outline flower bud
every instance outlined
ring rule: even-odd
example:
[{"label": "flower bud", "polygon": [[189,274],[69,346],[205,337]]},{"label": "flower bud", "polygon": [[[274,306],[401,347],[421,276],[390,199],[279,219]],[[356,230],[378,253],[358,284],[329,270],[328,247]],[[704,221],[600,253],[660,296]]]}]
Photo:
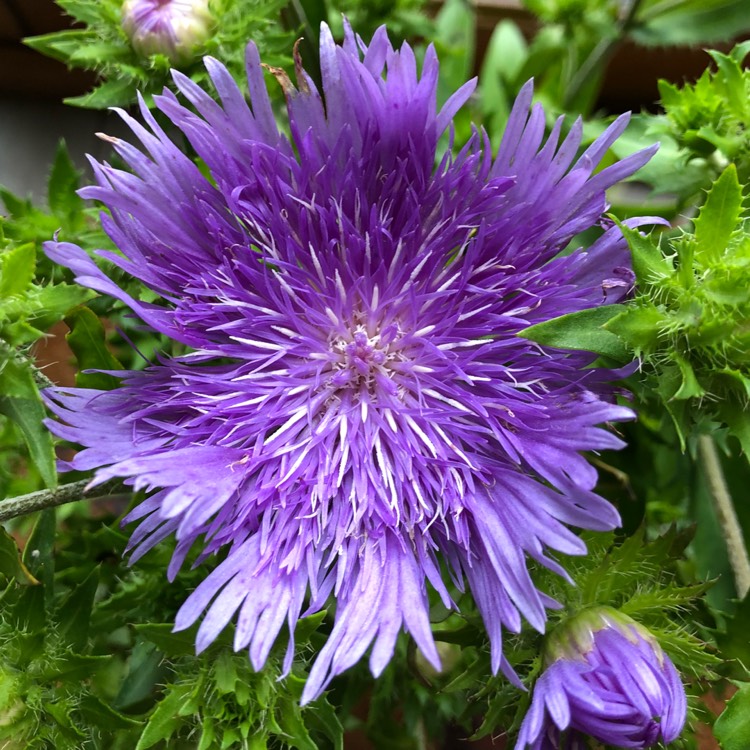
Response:
[{"label": "flower bud", "polygon": [[174,64],[189,61],[195,51],[209,36],[214,21],[209,9],[209,0],[125,0],[122,7],[122,27],[129,38],[134,49],[141,55],[163,54]]},{"label": "flower bud", "polygon": [[[532,703],[522,725],[516,749],[553,750],[564,747],[568,750],[587,747],[584,739],[587,735],[604,744],[619,748],[648,748],[660,741],[670,743],[681,733],[686,717],[686,695],[676,669],[649,631],[622,613],[607,607],[588,609],[565,622],[550,635],[545,653],[547,667],[535,685]],[[565,744],[560,745],[564,732]]]}]

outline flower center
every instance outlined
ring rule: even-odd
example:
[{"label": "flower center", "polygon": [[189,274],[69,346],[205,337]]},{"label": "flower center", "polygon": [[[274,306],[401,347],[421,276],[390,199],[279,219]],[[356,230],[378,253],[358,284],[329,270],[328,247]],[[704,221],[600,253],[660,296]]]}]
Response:
[{"label": "flower center", "polygon": [[396,327],[392,325],[379,332],[370,335],[364,326],[359,326],[349,335],[335,339],[331,345],[333,368],[331,383],[337,388],[348,388],[360,390],[372,390],[377,383],[387,383],[392,385],[387,390],[396,390],[391,379],[394,373],[393,366],[397,361],[405,359],[398,349],[398,333]]}]

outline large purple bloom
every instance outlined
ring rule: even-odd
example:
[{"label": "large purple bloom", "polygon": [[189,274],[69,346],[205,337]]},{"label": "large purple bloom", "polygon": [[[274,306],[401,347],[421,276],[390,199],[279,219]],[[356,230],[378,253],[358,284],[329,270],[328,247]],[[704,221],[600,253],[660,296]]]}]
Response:
[{"label": "large purple bloom", "polygon": [[200,651],[237,615],[235,642],[260,669],[282,625],[336,601],[336,624],[312,668],[303,701],[318,695],[333,677],[358,661],[371,644],[370,667],[376,675],[386,667],[401,627],[409,631],[430,663],[440,662],[429,626],[427,581],[448,606],[454,606],[443,573],[460,588],[467,580],[490,633],[493,667],[514,676],[502,654],[502,628],[519,631],[522,617],[542,631],[552,600],[536,588],[527,569],[527,556],[564,575],[548,551],[582,555],[586,547],[566,525],[604,530],[619,524],[615,508],[592,492],[597,475],[579,451],[619,448],[620,440],[598,424],[631,418],[631,411],[611,403],[590,354],[546,350],[516,335],[528,325],[618,299],[630,282],[627,248],[618,229],[610,228],[589,250],[558,257],[574,235],[598,222],[605,208],[605,189],[648,161],[650,149],[594,174],[595,167],[628,122],[622,117],[579,158],[580,122],[561,140],[561,121],[544,142],[545,117],[528,84],[517,99],[497,158],[480,132],[457,154],[434,165],[438,140],[475,87],[470,81],[436,111],[437,58],[430,46],[420,75],[410,46],[394,51],[383,28],[366,48],[350,31],[339,48],[324,27],[321,40],[322,96],[300,66],[297,87],[276,70],[287,94],[291,139],[280,133],[273,116],[256,47],[248,45],[247,69],[252,112],[226,70],[212,58],[205,60],[222,104],[177,72],[174,81],[198,115],[167,91],[155,104],[189,140],[211,174],[207,178],[141,107],[148,129],[123,113],[145,150],[117,140],[114,145],[133,173],[95,164],[98,185],[83,192],[111,209],[102,221],[123,255],[101,254],[165,298],[164,305],[139,302],[117,286],[74,244],[50,243],[49,256],[74,270],[80,283],[124,301],[148,325],[194,350],[125,375],[115,392],[60,388],[49,395],[57,435],[85,446],[72,463],[79,470],[97,469],[96,482],[117,476],[153,493],[129,518],[141,521],[131,540],[134,560],[170,534],[179,540],[169,577],[174,576],[190,546],[200,537],[206,555],[223,549],[227,556],[187,600],[177,616],[177,629],[189,627],[205,612],[196,642]]},{"label": "large purple bloom", "polygon": [[585,750],[589,745],[585,737],[590,736],[602,743],[619,748],[650,748],[660,741],[666,744],[679,737],[685,722],[687,706],[685,691],[675,667],[649,632],[628,617],[610,608],[601,607],[584,612],[553,633],[548,649],[552,661],[535,685],[532,704],[521,728],[516,750]]}]

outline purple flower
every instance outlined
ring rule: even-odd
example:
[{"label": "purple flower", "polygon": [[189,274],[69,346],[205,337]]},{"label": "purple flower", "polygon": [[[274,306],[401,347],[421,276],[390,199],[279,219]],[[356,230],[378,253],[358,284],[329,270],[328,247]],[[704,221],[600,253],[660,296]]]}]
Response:
[{"label": "purple flower", "polygon": [[589,735],[599,742],[619,748],[648,748],[660,741],[668,744],[680,735],[686,719],[686,694],[676,669],[649,631],[621,613],[608,607],[600,607],[582,612],[551,633],[547,649],[549,665],[535,685],[531,707],[523,722],[516,750],[529,747],[533,750],[583,750],[588,747],[585,737]]},{"label": "purple flower", "polygon": [[195,50],[208,38],[213,22],[213,18],[209,9],[209,0],[125,0],[122,9],[122,26],[134,49],[143,56],[163,54],[174,64],[190,60]]},{"label": "purple flower", "polygon": [[616,509],[592,491],[598,477],[579,451],[619,448],[622,441],[599,424],[632,418],[631,410],[612,404],[602,371],[589,368],[593,354],[544,349],[516,335],[528,325],[618,299],[626,289],[611,280],[630,280],[627,247],[617,227],[608,229],[589,250],[561,255],[573,236],[597,223],[606,207],[605,189],[647,162],[651,148],[594,174],[595,167],[628,122],[621,117],[580,157],[581,122],[561,141],[562,120],[544,142],[545,116],[527,84],[516,101],[499,153],[493,161],[487,137],[478,131],[458,155],[435,162],[438,140],[475,87],[468,82],[436,112],[437,58],[428,47],[420,78],[410,46],[394,51],[383,28],[367,47],[349,31],[341,48],[323,27],[320,52],[324,100],[298,62],[298,86],[276,70],[288,98],[290,140],[276,126],[256,48],[248,46],[247,69],[252,111],[223,65],[206,59],[221,105],[178,71],[174,81],[198,114],[166,91],[155,104],[187,138],[206,166],[201,172],[141,106],[145,127],[122,112],[145,150],[118,140],[114,146],[133,173],[95,163],[98,184],[82,193],[110,208],[101,221],[122,253],[100,253],[164,298],[160,305],[139,301],[113,283],[78,246],[50,242],[48,255],[76,272],[79,283],[124,301],[146,324],[193,350],[123,375],[122,386],[112,392],[62,388],[48,394],[56,434],[86,447],[71,462],[75,470],[97,470],[95,482],[123,476],[137,489],[156,491],[128,517],[141,522],[131,539],[133,561],[170,534],[179,541],[168,575],[173,579],[189,548],[200,538],[204,557],[222,550],[226,557],[184,603],[175,626],[186,629],[205,612],[196,641],[200,651],[236,616],[235,648],[248,649],[254,667],[261,668],[284,621],[292,634],[298,618],[336,602],[335,624],[311,671],[302,701],[311,700],[369,649],[372,673],[384,670],[403,626],[436,668],[440,660],[430,631],[427,583],[449,608],[455,605],[444,574],[460,589],[468,581],[490,635],[493,667],[516,679],[502,652],[502,628],[519,631],[522,616],[541,632],[553,600],[537,589],[527,569],[527,556],[564,576],[564,569],[548,552],[583,554],[586,547],[567,525],[603,530],[619,525]]}]

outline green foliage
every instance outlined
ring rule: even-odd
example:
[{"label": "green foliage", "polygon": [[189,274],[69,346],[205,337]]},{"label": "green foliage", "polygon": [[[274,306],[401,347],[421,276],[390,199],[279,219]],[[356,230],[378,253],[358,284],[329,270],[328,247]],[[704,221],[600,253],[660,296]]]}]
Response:
[{"label": "green foliage", "polygon": [[[121,0],[56,0],[61,9],[83,27],[28,38],[25,43],[41,53],[62,61],[70,66],[95,70],[102,80],[94,90],[85,95],[68,99],[68,103],[78,106],[97,109],[132,104],[139,90],[150,103],[152,95],[171,85],[170,71],[172,64],[164,55],[154,54],[143,57],[136,53],[121,26]],[[280,66],[290,63],[289,52],[299,29],[298,20],[290,16],[290,27],[286,30],[279,26],[278,17],[287,4],[287,0],[215,0],[210,7],[215,20],[215,32],[195,51],[193,59],[179,65],[179,69],[201,85],[210,87],[209,79],[201,60],[204,55],[214,56],[226,64],[237,80],[244,80],[244,55],[247,42],[252,38],[263,52],[264,61],[271,65]],[[317,39],[317,28],[307,29],[312,31]]]},{"label": "green foliage", "polygon": [[48,488],[56,484],[56,474],[51,437],[42,424],[45,415],[39,394],[37,381],[41,378],[33,364],[29,349],[34,342],[41,338],[51,325],[62,318],[68,310],[91,296],[89,292],[79,287],[63,283],[39,283],[35,280],[37,259],[35,244],[29,242],[16,245],[12,243],[0,251],[0,412],[19,429],[26,443],[30,456]]},{"label": "green foliage", "polygon": [[666,115],[653,126],[654,134],[666,133],[682,148],[681,161],[685,163],[697,159],[711,178],[715,177],[729,161],[736,164],[741,184],[746,184],[750,178],[750,71],[743,68],[743,62],[750,51],[750,41],[736,46],[727,54],[716,51],[708,51],[717,67],[714,71],[707,69],[695,83],[679,87],[662,80],[659,85],[662,102]]},{"label": "green foliage", "polygon": [[731,699],[726,708],[716,721],[714,728],[714,734],[721,744],[722,750],[746,750],[750,745],[750,683],[737,683],[738,691]]},{"label": "green foliage", "polygon": [[402,41],[434,36],[434,27],[431,21],[422,11],[426,0],[328,0],[316,0],[316,4],[322,7],[326,18],[334,33],[339,36],[343,33],[343,18],[347,17],[354,30],[367,42],[379,26],[387,24],[389,36],[396,46]]},{"label": "green foliage", "polygon": [[[296,660],[292,674],[280,680],[280,654],[273,653],[265,670],[255,674],[246,653],[233,654],[228,633],[199,657],[194,654],[195,629],[188,633],[171,633],[172,624],[159,624],[159,617],[173,618],[186,588],[193,587],[202,574],[187,572],[165,593],[164,572],[171,550],[164,547],[129,572],[120,561],[126,537],[101,523],[80,518],[74,535],[57,529],[53,511],[46,511],[39,518],[20,561],[12,539],[0,535],[0,571],[7,579],[0,611],[0,743],[36,750],[71,750],[136,748],[282,748],[342,750],[343,729],[331,705],[323,698],[302,709],[299,704],[307,664]],[[298,647],[305,650],[322,617],[302,620],[296,632]]]},{"label": "green foliage", "polygon": [[750,456],[750,422],[746,413],[750,390],[750,332],[746,324],[750,316],[750,246],[742,204],[742,194],[734,165],[730,165],[713,186],[695,222],[694,232],[673,239],[665,252],[653,240],[627,228],[622,228],[630,244],[639,292],[623,311],[605,323],[605,329],[617,335],[643,362],[649,391],[657,394],[672,415],[683,439],[700,423],[723,422],[739,440],[746,454]]}]

